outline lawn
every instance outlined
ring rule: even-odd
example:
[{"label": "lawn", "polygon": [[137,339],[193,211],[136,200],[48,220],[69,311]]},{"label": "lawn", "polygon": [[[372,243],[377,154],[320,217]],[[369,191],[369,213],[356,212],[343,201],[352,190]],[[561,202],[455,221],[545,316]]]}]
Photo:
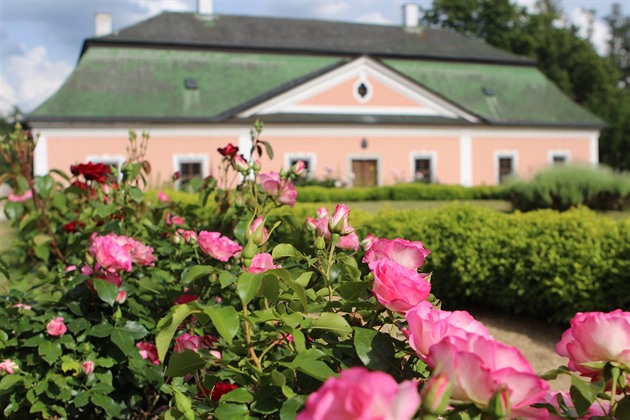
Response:
[{"label": "lawn", "polygon": [[[403,210],[416,209],[420,210],[441,208],[453,202],[452,200],[417,200],[413,201],[359,201],[347,203],[350,208],[367,212],[373,214],[385,209]],[[511,206],[510,202],[501,200],[462,200],[461,203],[469,203],[477,206],[489,208],[502,212],[507,212],[511,211]]]}]

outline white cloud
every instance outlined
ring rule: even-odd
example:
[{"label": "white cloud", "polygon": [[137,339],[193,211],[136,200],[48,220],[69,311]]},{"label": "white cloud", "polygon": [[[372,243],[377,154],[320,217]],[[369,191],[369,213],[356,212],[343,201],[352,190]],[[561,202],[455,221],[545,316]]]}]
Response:
[{"label": "white cloud", "polygon": [[[605,55],[608,50],[607,42],[610,37],[610,31],[607,24],[602,19],[594,19],[592,23],[592,33],[590,41],[600,55]],[[572,9],[569,14],[569,21],[579,29],[578,33],[582,38],[587,39],[590,24],[589,21],[591,18],[589,12],[580,7]]]},{"label": "white cloud", "polygon": [[17,102],[17,96],[14,90],[3,75],[0,75],[0,117],[3,117],[9,115],[13,109],[13,107]]},{"label": "white cloud", "polygon": [[374,24],[389,25],[397,23],[392,21],[388,19],[380,12],[371,12],[356,17],[353,21],[359,23]]},{"label": "white cloud", "polygon": [[188,12],[196,10],[197,1],[185,0],[132,0],[131,3],[135,3],[146,11],[148,15],[155,15],[165,11],[181,12],[188,11]]},{"label": "white cloud", "polygon": [[62,61],[52,61],[48,56],[46,47],[38,46],[25,51],[24,55],[7,56],[1,81],[2,93],[2,111],[6,105],[10,110],[13,105],[17,105],[23,112],[30,112],[44,100],[54,93],[68,76],[73,68],[69,63]]}]

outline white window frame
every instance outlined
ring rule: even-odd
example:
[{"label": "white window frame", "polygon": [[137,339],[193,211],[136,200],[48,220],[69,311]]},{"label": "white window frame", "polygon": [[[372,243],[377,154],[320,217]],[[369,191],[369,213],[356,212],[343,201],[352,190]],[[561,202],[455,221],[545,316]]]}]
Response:
[{"label": "white window frame", "polygon": [[416,172],[415,174],[416,160],[419,159],[426,159],[430,161],[431,174],[430,175],[431,177],[429,183],[437,183],[437,153],[434,151],[418,151],[410,153],[411,182],[416,182]]},{"label": "white window frame", "polygon": [[291,160],[298,160],[309,161],[309,168],[306,174],[307,179],[315,178],[316,174],[316,164],[317,162],[316,157],[316,153],[310,152],[290,152],[284,154],[284,166],[288,171],[291,167]]},{"label": "white window frame", "polygon": [[568,164],[570,162],[571,158],[571,154],[569,150],[551,150],[549,151],[548,152],[548,161],[550,165],[554,165],[554,158],[556,157],[560,157],[564,158],[564,164]]},{"label": "white window frame", "polygon": [[125,161],[125,156],[121,155],[88,155],[86,158],[86,162],[91,162],[95,164],[102,163],[108,164],[115,163],[117,171],[118,177],[117,175],[119,181],[122,180],[122,173],[121,171],[122,165]]},{"label": "white window frame", "polygon": [[518,151],[495,151],[494,156],[494,169],[495,179],[496,185],[500,185],[500,179],[499,162],[501,158],[511,158],[513,163],[512,168],[512,173],[513,177],[518,177],[518,170],[519,166],[518,157]]},{"label": "white window frame", "polygon": [[[173,168],[173,173],[178,172],[182,163],[192,163],[201,162],[201,177],[204,178],[208,177],[210,175],[209,168],[209,159],[207,154],[176,154],[172,156]],[[180,188],[180,180],[175,181],[175,188],[178,189]]]}]

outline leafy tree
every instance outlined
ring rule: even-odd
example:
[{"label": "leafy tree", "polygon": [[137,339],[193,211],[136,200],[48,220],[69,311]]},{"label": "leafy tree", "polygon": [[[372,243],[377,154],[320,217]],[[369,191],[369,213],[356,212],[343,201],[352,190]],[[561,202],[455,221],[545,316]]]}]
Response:
[{"label": "leafy tree", "polygon": [[608,42],[609,52],[608,57],[611,62],[621,72],[619,80],[621,87],[630,88],[630,17],[622,15],[620,4],[613,4],[611,14],[605,18],[610,30],[611,36]]}]

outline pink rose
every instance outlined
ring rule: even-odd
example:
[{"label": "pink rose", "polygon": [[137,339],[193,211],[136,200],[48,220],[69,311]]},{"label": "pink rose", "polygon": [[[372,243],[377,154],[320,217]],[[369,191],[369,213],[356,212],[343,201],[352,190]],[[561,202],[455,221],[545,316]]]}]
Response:
[{"label": "pink rose", "polygon": [[269,235],[267,230],[264,225],[264,220],[262,215],[253,221],[250,227],[249,231],[249,235],[252,239],[253,243],[259,246],[265,244],[268,240]]},{"label": "pink rose", "polygon": [[265,253],[259,253],[253,257],[250,265],[247,269],[248,272],[253,273],[262,273],[267,271],[271,269],[280,268],[282,267],[279,265],[274,265],[273,260],[271,254]]},{"label": "pink rose", "polygon": [[6,359],[1,363],[0,364],[0,371],[4,371],[8,374],[14,374],[15,370],[19,368],[17,364],[10,359]]},{"label": "pink rose", "polygon": [[298,160],[295,164],[291,166],[290,170],[293,175],[298,177],[304,175],[307,171],[306,165],[304,161],[300,160]]},{"label": "pink rose", "polygon": [[133,263],[137,264],[141,266],[153,266],[156,259],[153,253],[153,248],[145,245],[140,242],[131,239],[131,248],[130,252]]},{"label": "pink rose", "polygon": [[66,333],[67,329],[64,323],[64,317],[57,317],[49,322],[46,327],[47,333],[52,336],[60,336]]},{"label": "pink rose", "polygon": [[598,312],[578,313],[572,318],[570,328],[564,332],[560,341],[556,345],[556,352],[561,356],[569,358],[568,368],[579,373],[597,380],[601,375],[604,369],[585,366],[584,363],[595,362],[616,362],[630,369],[630,312],[624,312],[619,309],[608,313]]},{"label": "pink rose", "polygon": [[198,236],[198,243],[203,252],[220,261],[225,262],[229,260],[229,259],[242,251],[242,247],[237,243],[222,235],[218,232],[213,232],[201,231]]},{"label": "pink rose", "polygon": [[125,302],[127,298],[127,292],[124,290],[120,290],[122,291],[119,291],[115,299],[116,303],[121,304]]},{"label": "pink rose", "polygon": [[[605,400],[595,400],[595,402],[591,405],[587,411],[580,419],[590,419],[594,417],[598,417],[605,418],[608,414],[610,410],[610,402]],[[558,399],[559,397],[565,406],[570,409],[575,409],[572,399],[569,393],[565,392],[550,392],[545,397],[545,401],[543,402],[550,404],[557,409],[562,412]],[[549,413],[546,420],[559,420],[564,419],[567,417],[562,417]]]},{"label": "pink rose", "polygon": [[177,229],[175,236],[175,237],[179,239],[183,239],[186,243],[195,243],[197,240],[197,235],[195,231],[182,229]]},{"label": "pink rose", "polygon": [[31,306],[26,304],[18,303],[19,304],[15,304],[11,307],[16,308],[21,308],[25,310],[31,310],[32,307]]},{"label": "pink rose", "polygon": [[467,333],[465,337],[447,336],[438,343],[431,346],[427,360],[428,366],[434,369],[433,375],[446,375],[454,386],[452,394],[453,400],[470,401],[481,407],[487,406],[493,395],[501,389],[507,389],[506,393],[511,409],[510,418],[538,418],[546,411],[530,408],[531,405],[542,401],[549,389],[549,385],[536,375],[528,361],[524,358],[518,349],[474,333]]},{"label": "pink rose", "polygon": [[350,233],[350,234],[340,237],[336,245],[339,249],[352,250],[357,251],[359,247],[359,239],[355,232]]},{"label": "pink rose", "polygon": [[91,374],[94,370],[95,366],[94,362],[90,361],[86,361],[81,364],[81,366],[82,370],[85,375],[87,375]]},{"label": "pink rose", "polygon": [[155,365],[159,365],[160,363],[157,351],[157,349],[154,344],[146,342],[139,342],[135,344],[139,351],[140,355],[143,359],[148,360]]},{"label": "pink rose", "polygon": [[289,180],[281,179],[279,174],[275,172],[271,172],[267,173],[263,173],[259,174],[261,186],[264,192],[277,199],[281,203],[286,204],[292,207],[295,205],[297,193],[293,184]]},{"label": "pink rose", "polygon": [[410,345],[424,362],[432,345],[441,341],[444,337],[453,336],[464,338],[470,333],[478,334],[491,339],[490,334],[484,325],[477,321],[467,311],[456,311],[452,312],[435,309],[432,304],[426,301],[422,301],[409,311],[405,316],[409,326],[409,329],[403,329],[404,334],[408,340]]},{"label": "pink rose", "polygon": [[371,372],[367,369],[362,367],[354,367],[342,371],[338,377],[331,377],[314,393],[308,397],[304,410],[297,415],[296,420],[343,420],[360,419],[365,420],[388,419],[404,420],[411,419],[418,409],[420,402],[420,397],[417,390],[417,383],[410,381],[404,381],[399,384],[388,374],[378,371]]},{"label": "pink rose", "polygon": [[389,260],[385,259],[370,264],[370,268],[374,276],[374,283],[372,291],[380,303],[390,310],[404,314],[420,303],[428,298],[431,290],[431,284],[425,279],[426,275],[405,267]]},{"label": "pink rose", "polygon": [[234,158],[234,163],[237,170],[241,172],[247,172],[249,168],[249,164],[245,160],[242,155],[235,155]]},{"label": "pink rose", "polygon": [[360,242],[362,248],[367,251],[373,244],[379,240],[377,237],[370,233]]},{"label": "pink rose", "polygon": [[157,196],[158,200],[162,202],[166,203],[170,201],[170,198],[166,194],[161,191],[158,191]]},{"label": "pink rose", "polygon": [[97,263],[108,271],[113,272],[120,270],[131,271],[132,259],[126,242],[122,243],[116,239],[118,235],[110,234],[105,236],[96,236],[92,239],[92,243],[89,250],[91,255],[96,259]]},{"label": "pink rose", "polygon": [[176,225],[185,225],[185,220],[183,217],[175,215],[168,213],[166,216],[166,222],[167,226]]},{"label": "pink rose", "polygon": [[333,212],[333,215],[329,218],[328,223],[328,227],[329,231],[343,235],[347,235],[355,231],[354,229],[348,225],[348,218],[350,211],[347,205],[343,204],[337,204]]},{"label": "pink rose", "polygon": [[393,240],[385,239],[380,239],[373,243],[366,253],[363,262],[370,264],[382,259],[388,259],[393,261],[410,269],[415,270],[422,266],[426,257],[431,251],[424,248],[422,242],[413,242],[399,238]]},{"label": "pink rose", "polygon": [[32,198],[32,191],[28,190],[21,195],[14,195],[13,193],[9,193],[8,197],[7,197],[10,202],[24,202]]},{"label": "pink rose", "polygon": [[177,352],[183,352],[185,348],[193,351],[197,351],[202,345],[202,337],[194,335],[191,335],[187,333],[184,333],[175,339],[175,343],[174,350]]},{"label": "pink rose", "polygon": [[65,272],[71,272],[76,270],[77,269],[76,265],[70,265],[65,268]]}]

